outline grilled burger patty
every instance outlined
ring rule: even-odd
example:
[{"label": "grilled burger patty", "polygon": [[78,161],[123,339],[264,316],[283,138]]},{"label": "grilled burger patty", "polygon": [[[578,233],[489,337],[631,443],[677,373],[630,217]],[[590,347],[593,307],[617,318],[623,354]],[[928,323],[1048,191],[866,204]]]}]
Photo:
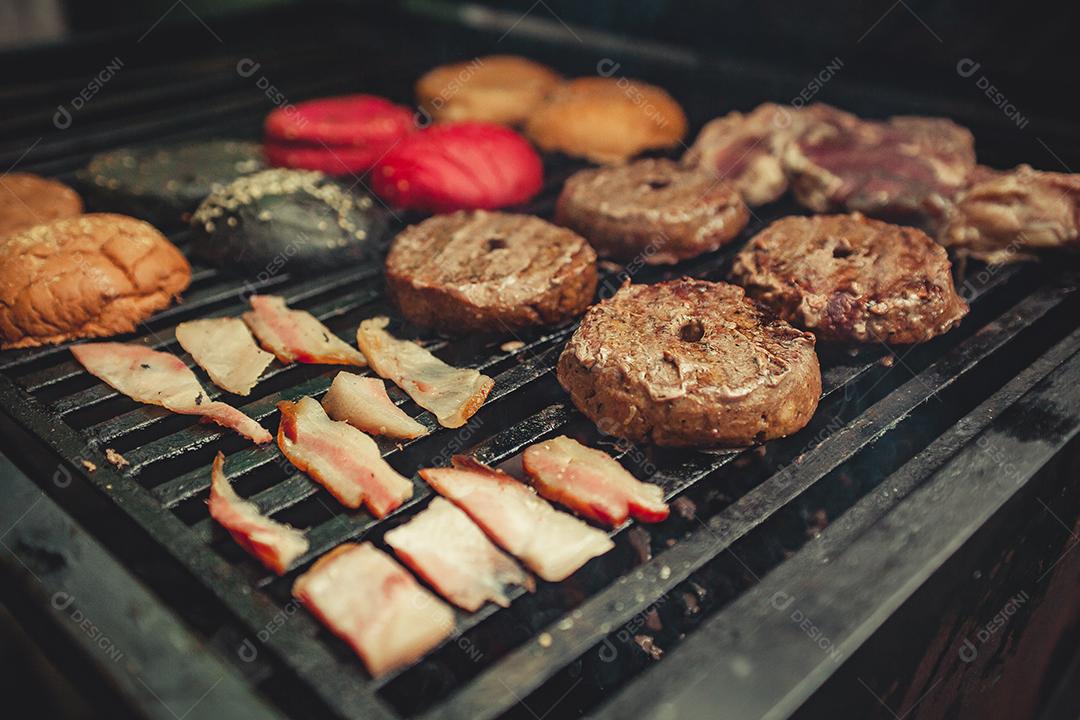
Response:
[{"label": "grilled burger patty", "polygon": [[570,177],[564,185],[556,206],[555,221],[584,235],[600,255],[626,262],[638,258],[649,264],[675,263],[716,249],[733,239],[748,221],[749,212],[736,189],[707,173],[683,167],[667,159],[646,159],[624,166],[583,170]]},{"label": "grilled burger patty", "polygon": [[733,279],[745,287],[749,295],[768,306],[790,323],[814,332],[821,339],[861,342],[882,341],[897,344],[924,342],[953,328],[969,310],[955,290],[946,251],[918,229],[893,225],[856,214],[806,217],[793,216],[780,219],[755,236],[737,256],[732,271]]},{"label": "grilled burger patty", "polygon": [[560,323],[581,314],[594,298],[597,281],[594,251],[579,235],[531,216],[480,211],[461,211],[434,217],[404,230],[393,242],[385,264],[388,292],[405,317],[415,324],[455,334],[477,331],[501,332],[528,326]]},{"label": "grilled burger patty", "polygon": [[739,446],[792,434],[807,424],[817,406],[821,390],[820,368],[814,349],[814,337],[764,313],[735,285],[684,278],[651,285],[626,285],[609,299],[589,309],[558,361],[557,376],[577,407],[605,433],[666,446]]}]

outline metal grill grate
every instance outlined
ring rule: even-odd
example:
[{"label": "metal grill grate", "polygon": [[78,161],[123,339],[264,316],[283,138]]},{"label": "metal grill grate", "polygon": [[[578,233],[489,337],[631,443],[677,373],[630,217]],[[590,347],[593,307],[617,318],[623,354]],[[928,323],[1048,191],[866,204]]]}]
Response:
[{"label": "metal grill grate", "polygon": [[[561,699],[580,712],[597,708],[603,688],[618,687],[651,663],[646,652],[620,632],[671,598],[697,595],[698,610],[676,599],[663,609],[671,647],[805,544],[815,502],[841,513],[871,492],[891,469],[922,456],[925,447],[1045,353],[1065,359],[1080,346],[1069,320],[1076,312],[1076,274],[1068,269],[1030,267],[970,268],[965,292],[973,311],[956,332],[896,355],[886,347],[869,347],[853,355],[840,348],[821,346],[824,394],[820,409],[807,430],[761,449],[738,452],[669,452],[612,443],[576,412],[554,381],[553,364],[573,325],[521,333],[521,347],[501,349],[507,337],[448,340],[423,336],[429,348],[453,364],[479,368],[497,379],[488,402],[468,425],[397,445],[379,441],[388,462],[417,483],[414,498],[384,521],[342,508],[319,486],[291,468],[274,446],[253,447],[229,433],[153,407],[137,405],[86,374],[63,346],[0,355],[0,392],[11,417],[46,442],[86,480],[106,492],[238,619],[247,638],[273,625],[263,644],[341,717],[493,717]],[[364,538],[380,544],[384,531],[409,518],[431,498],[414,471],[466,449],[492,465],[512,461],[523,447],[558,432],[572,434],[617,456],[630,470],[661,485],[677,510],[668,522],[647,530],[631,524],[612,531],[618,547],[561,584],[543,584],[534,596],[519,593],[510,609],[489,608],[457,615],[458,634],[418,665],[372,681],[349,649],[305,614],[290,612],[289,586],[297,573],[276,579],[238,550],[208,517],[204,503],[213,453],[226,451],[226,471],[239,491],[272,515],[307,529],[311,544],[305,563],[345,540]],[[141,93],[132,89],[62,139],[45,141],[25,168],[67,176],[93,150],[139,141],[255,132],[267,100],[233,83],[197,82],[153,89],[157,76],[147,73]],[[350,344],[360,319],[387,311],[378,265],[363,265],[308,279],[282,274],[256,281],[198,266],[183,303],[156,315],[131,340],[182,355],[173,335],[177,323],[192,318],[240,314],[251,291],[281,293],[293,306],[311,311]],[[274,431],[277,401],[325,393],[337,368],[279,365],[275,360],[249,399],[221,393],[195,368],[212,397],[222,397]],[[684,274],[720,280],[741,240],[721,251],[667,270],[645,269],[634,276],[643,283]],[[577,163],[547,157],[547,184],[541,197],[524,210],[549,217],[556,192]],[[294,83],[292,100],[356,86],[350,73]],[[298,78],[326,65],[329,51],[280,57],[278,67]],[[868,456],[884,473],[835,491],[838,477]],[[771,220],[800,210],[781,203],[758,212],[743,240]],[[432,430],[435,421],[393,387],[390,396]],[[106,447],[121,452],[130,465],[114,470],[103,458]],[[186,97],[203,92],[205,106],[180,113]],[[940,453],[917,470],[922,478],[946,459]],[[602,283],[611,291],[621,280],[610,273]],[[92,459],[100,469],[86,474],[81,459]],[[727,109],[704,107],[699,121]],[[612,648],[625,659],[603,665]],[[171,236],[183,248],[185,231]]]}]

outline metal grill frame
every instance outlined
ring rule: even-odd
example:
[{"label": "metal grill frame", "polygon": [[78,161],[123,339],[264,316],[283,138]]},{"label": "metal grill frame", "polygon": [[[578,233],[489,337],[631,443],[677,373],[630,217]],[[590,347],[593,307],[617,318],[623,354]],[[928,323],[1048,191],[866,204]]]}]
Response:
[{"label": "metal grill frame", "polygon": [[[904,494],[883,494],[884,484],[864,496],[821,536],[828,541],[800,551],[742,596],[716,613],[648,676],[651,682],[633,681],[599,714],[618,718],[631,708],[662,716],[669,702],[688,712],[727,697],[758,714],[788,714],[829,672],[793,640],[780,649],[755,645],[755,637],[783,637],[791,632],[774,613],[768,633],[737,637],[730,631],[760,611],[760,600],[777,587],[803,586],[816,556],[842,552],[854,562],[860,554],[898,542],[888,535],[871,544],[853,529],[886,534],[889,519],[933,527],[932,517],[965,517],[963,526],[918,536],[919,560],[896,568],[874,593],[839,593],[814,600],[818,616],[838,619],[832,635],[848,651],[862,643],[888,608],[896,606],[1056,452],[1074,438],[1080,425],[1076,399],[1080,334],[1060,331],[1060,316],[1075,306],[1076,273],[1027,267],[1002,269],[972,291],[973,315],[962,328],[922,349],[921,369],[791,462],[711,517],[678,544],[594,592],[572,609],[572,632],[560,620],[535,630],[551,642],[526,642],[509,651],[426,711],[429,717],[495,717],[515,705],[705,565],[713,561],[846,462],[878,442],[950,387],[1031,339],[1030,327],[1040,322],[1059,329],[1029,366],[981,401],[963,419],[889,477],[889,488],[904,487]],[[247,565],[243,570],[206,547],[214,534],[207,518],[189,527],[172,510],[206,490],[209,472],[198,469],[148,485],[140,481],[160,464],[228,439],[228,432],[195,424],[125,453],[133,465],[121,472],[103,462],[102,451],[114,442],[174,420],[165,410],[141,407],[98,423],[87,433],[72,429],[64,418],[117,397],[100,383],[46,404],[30,396],[80,376],[72,359],[12,380],[19,367],[61,356],[64,347],[0,355],[0,400],[13,430],[48,448],[72,479],[108,497],[137,529],[212,594],[250,637],[275,622],[283,607],[262,593],[275,580]],[[402,674],[369,681],[357,660],[332,651],[314,620],[299,612],[265,639],[264,647],[339,717],[392,718],[399,716],[379,693]],[[534,333],[520,350],[491,353],[473,365],[503,368],[487,407],[513,402],[521,388],[549,380],[554,358],[573,326]],[[268,279],[263,289],[286,288],[285,297],[300,304],[327,294],[333,297],[309,308],[330,322],[380,298],[367,287],[341,293],[341,288],[377,277],[379,268],[365,265],[297,283],[286,275]],[[240,312],[240,286],[213,271],[196,269],[196,281],[213,284],[189,294],[186,302],[153,317],[155,347],[176,349],[170,333],[173,318]],[[490,436],[471,449],[483,461],[499,463],[572,420],[576,411],[563,399]],[[775,662],[783,675],[768,687],[749,687],[730,672],[705,685],[684,681],[696,666],[717,664],[717,644]],[[342,541],[364,536],[378,539],[390,525],[418,509],[430,495],[418,481],[416,497],[387,523],[340,513],[316,529],[305,563]],[[893,384],[880,352],[870,351],[852,360],[824,364],[824,408],[850,388]],[[738,453],[686,453],[655,477],[669,499],[682,495],[742,456]],[[1034,403],[1055,405],[1060,428],[1049,441],[1021,441],[1008,431]],[[311,497],[319,489],[298,474],[252,496],[264,511],[278,512]],[[323,392],[329,384],[328,372],[239,407],[260,421],[273,415],[276,400]],[[1009,482],[995,482],[975,439],[981,437],[1015,455],[1021,469]],[[230,452],[225,470],[231,475],[246,474],[275,461],[276,446]],[[679,266],[669,273],[721,278],[732,253],[732,247]],[[221,128],[248,126],[266,111],[265,100],[239,93],[212,109],[241,108],[246,118],[222,123]],[[530,211],[546,215],[562,178],[578,165],[549,161],[547,189]],[[170,109],[123,128],[123,137],[155,137]],[[307,83],[296,98],[332,91],[349,82],[344,77]],[[51,148],[56,157],[33,167],[43,172],[72,163],[67,142]],[[770,207],[742,234],[748,238],[768,220],[795,211],[789,203]],[[458,614],[460,632],[473,630],[498,611],[489,607],[469,616]],[[41,458],[24,459],[37,481],[53,493]],[[699,62],[674,53],[662,73]],[[955,483],[957,475],[985,481],[976,493]],[[269,375],[283,379],[299,370],[274,366]],[[838,589],[846,588],[838,564],[829,569]],[[171,134],[173,138],[209,134],[202,127]],[[637,63],[661,63],[652,52],[639,52]],[[119,138],[101,132],[100,144],[114,145]],[[790,453],[802,440],[797,436],[782,446]],[[98,469],[89,473],[80,460],[92,458]],[[9,442],[5,449],[18,459],[20,448]],[[653,280],[662,273],[644,272],[641,279]],[[612,533],[624,539],[630,525]],[[403,452],[384,443],[386,453]]]}]

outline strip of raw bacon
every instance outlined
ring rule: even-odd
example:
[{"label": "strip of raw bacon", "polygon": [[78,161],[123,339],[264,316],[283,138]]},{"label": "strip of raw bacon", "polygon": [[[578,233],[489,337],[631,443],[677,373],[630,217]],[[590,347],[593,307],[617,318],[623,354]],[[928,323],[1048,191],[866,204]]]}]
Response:
[{"label": "strip of raw bacon", "polygon": [[563,580],[592,558],[605,553],[613,547],[613,543],[605,533],[568,514],[556,510],[529,487],[508,475],[465,456],[454,456],[452,468],[421,469],[419,474],[437,491],[460,507],[501,547],[516,557],[545,580],[555,582]]},{"label": "strip of raw bacon", "polygon": [[392,402],[386,392],[384,381],[379,378],[365,377],[341,371],[334,379],[329,390],[322,400],[322,404],[328,415],[335,420],[342,420],[367,433],[401,439],[411,439],[425,435],[429,431],[426,427],[412,418]]},{"label": "strip of raw bacon", "polygon": [[357,334],[358,345],[376,373],[400,386],[417,404],[433,413],[441,425],[451,428],[460,427],[480,408],[494,385],[494,380],[474,369],[456,368],[448,365],[414,342],[398,339],[385,331],[390,319],[383,317],[376,317],[361,322]]},{"label": "strip of raw bacon", "polygon": [[282,575],[295,559],[307,551],[309,544],[303,533],[289,525],[277,522],[261,514],[254,504],[241,498],[234,490],[224,474],[224,455],[218,451],[212,466],[209,506],[210,515],[227,530],[236,542],[276,574]]},{"label": "strip of raw bacon", "polygon": [[227,318],[197,319],[179,324],[175,332],[178,342],[207,373],[216,385],[229,392],[240,395],[248,395],[269,363],[273,360],[274,356],[258,347],[244,322],[238,318]]},{"label": "strip of raw bacon", "polygon": [[178,414],[200,415],[216,423],[234,430],[257,443],[269,442],[273,437],[254,420],[226,403],[210,400],[194,374],[179,357],[138,345],[108,342],[74,345],[71,349],[74,356],[88,371],[118,391],[139,402],[158,405]]},{"label": "strip of raw bacon", "polygon": [[333,364],[363,366],[367,364],[362,354],[339,338],[328,328],[308,312],[289,309],[282,297],[253,295],[250,299],[252,310],[243,314],[243,319],[262,345],[271,352],[283,363],[299,362],[313,364]]},{"label": "strip of raw bacon", "polygon": [[644,522],[660,522],[668,516],[669,508],[663,501],[663,490],[658,486],[637,480],[617,461],[602,451],[589,448],[566,436],[559,436],[526,448],[522,459],[525,472],[531,477],[533,485],[543,497],[566,506],[586,517],[613,527],[620,525],[631,515]]},{"label": "strip of raw bacon", "polygon": [[382,458],[375,441],[368,435],[344,422],[330,420],[317,400],[306,396],[296,402],[282,401],[277,404],[282,416],[277,436],[279,448],[289,461],[325,487],[339,502],[350,508],[359,508],[362,503],[380,519],[413,495],[413,484],[393,470]]},{"label": "strip of raw bacon", "polygon": [[506,608],[510,604],[506,592],[508,585],[522,585],[533,590],[532,578],[512,559],[498,549],[465,513],[449,501],[436,496],[427,508],[409,522],[385,534],[384,539],[401,559],[447,599],[470,612],[477,611],[488,599]]},{"label": "strip of raw bacon", "polygon": [[333,632],[351,645],[372,675],[377,676],[417,661],[451,634],[454,628],[454,617],[452,609],[423,587],[403,568],[369,543],[357,544],[345,543],[323,556],[293,584],[292,593]]}]

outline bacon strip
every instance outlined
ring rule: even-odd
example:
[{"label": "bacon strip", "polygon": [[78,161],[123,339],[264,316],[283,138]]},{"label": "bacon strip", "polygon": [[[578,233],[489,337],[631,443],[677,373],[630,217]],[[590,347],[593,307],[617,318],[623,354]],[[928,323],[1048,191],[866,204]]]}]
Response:
[{"label": "bacon strip", "polygon": [[508,607],[507,587],[513,585],[521,585],[533,590],[532,578],[512,559],[497,548],[465,513],[449,501],[436,496],[427,508],[409,522],[385,534],[385,541],[405,563],[422,577],[448,600],[473,613],[489,600],[503,607]]},{"label": "bacon strip", "polygon": [[213,318],[185,322],[178,325],[175,332],[178,342],[207,373],[216,385],[229,392],[240,395],[249,395],[261,374],[274,358],[272,354],[259,348],[244,322],[238,318]]},{"label": "bacon strip", "polygon": [[212,466],[209,505],[210,515],[227,530],[236,542],[276,574],[282,575],[294,561],[308,550],[309,544],[303,533],[289,525],[277,522],[261,514],[254,503],[244,500],[234,490],[223,471],[224,455],[218,451]]},{"label": "bacon strip", "polygon": [[283,401],[278,403],[281,416],[277,439],[281,451],[291,463],[321,484],[344,506],[356,509],[363,503],[375,515],[381,518],[399,506],[413,494],[413,484],[393,470],[382,458],[376,443],[370,436],[346,423],[330,420],[316,399],[305,397],[296,402]]},{"label": "bacon strip", "polygon": [[605,533],[568,514],[556,510],[529,487],[508,475],[465,456],[454,456],[452,468],[420,469],[420,474],[434,489],[464,510],[497,544],[516,557],[545,580],[555,582],[563,580],[592,558],[605,553],[613,547],[613,543]]},{"label": "bacon strip", "polygon": [[433,413],[441,425],[451,428],[460,427],[481,407],[494,385],[494,380],[474,369],[455,368],[443,362],[416,343],[396,338],[385,331],[390,319],[383,317],[376,317],[361,322],[357,334],[358,345],[376,373],[400,386],[417,404]]},{"label": "bacon strip", "polygon": [[413,439],[427,434],[428,429],[408,415],[391,401],[386,391],[384,382],[381,378],[365,377],[342,371],[335,377],[329,390],[322,400],[322,404],[328,415],[335,420],[342,420],[367,433],[401,439]]},{"label": "bacon strip", "polygon": [[339,338],[328,328],[308,312],[289,309],[282,297],[253,295],[250,299],[252,310],[243,314],[243,320],[258,339],[262,346],[270,351],[283,363],[335,364],[365,366],[366,362],[362,354]]},{"label": "bacon strip", "polygon": [[200,415],[216,423],[234,430],[257,443],[269,442],[273,437],[254,420],[226,403],[210,400],[194,374],[179,357],[138,345],[108,342],[74,345],[71,349],[74,356],[88,371],[118,391],[139,402],[158,405],[178,414]]},{"label": "bacon strip", "polygon": [[294,583],[292,593],[328,628],[351,645],[372,675],[376,677],[418,660],[448,637],[454,630],[454,617],[452,609],[423,587],[403,568],[369,543],[357,544],[346,542],[322,557]]},{"label": "bacon strip", "polygon": [[660,522],[668,516],[669,508],[663,501],[663,490],[658,486],[637,480],[617,461],[602,451],[589,448],[566,436],[559,436],[526,448],[523,457],[523,467],[541,496],[569,507],[579,514],[612,527],[620,525],[631,515],[644,522]]}]

